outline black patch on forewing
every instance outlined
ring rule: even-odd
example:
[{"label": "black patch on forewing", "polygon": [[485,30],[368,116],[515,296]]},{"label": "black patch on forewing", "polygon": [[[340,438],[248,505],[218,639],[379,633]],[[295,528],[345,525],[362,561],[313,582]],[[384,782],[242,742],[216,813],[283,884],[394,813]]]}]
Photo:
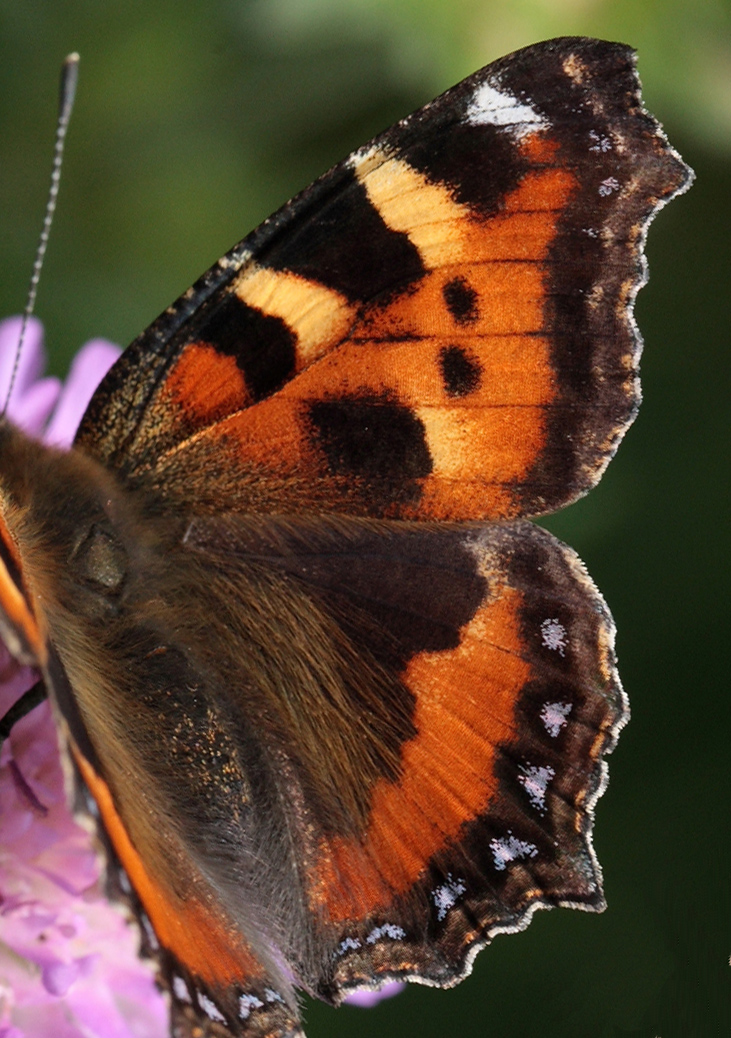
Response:
[{"label": "black patch on forewing", "polygon": [[329,470],[333,475],[353,479],[363,492],[371,491],[383,499],[385,504],[414,499],[418,494],[417,481],[429,475],[433,468],[424,425],[411,409],[385,396],[372,395],[310,402],[307,406],[307,422],[311,429],[311,442],[325,457]]},{"label": "black patch on forewing", "polygon": [[369,199],[366,191],[350,168],[339,168],[318,184],[320,199],[316,216],[290,228],[287,237],[279,240],[263,257],[267,265],[288,270],[337,290],[352,301],[368,301],[383,293],[396,291],[421,278],[425,272],[419,252],[406,234],[389,229]]},{"label": "black patch on forewing", "polygon": [[200,329],[200,338],[214,346],[219,352],[233,357],[243,374],[254,401],[260,400],[278,390],[294,374],[296,359],[296,336],[283,319],[265,313],[244,303],[235,294],[228,294]]},{"label": "black patch on forewing", "polygon": [[448,105],[443,112],[439,128],[431,127],[428,136],[422,136],[418,119],[404,128],[396,127],[400,155],[431,182],[446,184],[456,202],[470,206],[482,216],[492,215],[502,210],[507,197],[518,185],[529,168],[529,163],[520,154],[511,135],[506,128],[487,124],[475,125],[456,119],[455,105]]},{"label": "black patch on forewing", "polygon": [[445,284],[442,290],[446,305],[451,315],[458,324],[470,323],[478,319],[479,315],[477,304],[477,293],[464,277],[456,277]]},{"label": "black patch on forewing", "polygon": [[454,397],[464,397],[479,388],[481,381],[481,366],[478,360],[470,355],[462,346],[450,345],[440,349],[439,358],[444,387],[447,394]]},{"label": "black patch on forewing", "polygon": [[[583,135],[582,122],[587,118],[597,131],[614,117],[626,118],[629,109],[634,109],[632,116],[646,122],[645,129],[656,128],[655,120],[640,114],[638,83],[632,47],[594,39],[564,38],[547,42],[542,48],[540,69],[536,73],[535,62],[536,56],[530,48],[498,60],[489,67],[491,81],[499,80],[501,90],[545,116],[549,125],[549,135],[556,139],[575,132],[577,138]],[[569,59],[577,72],[574,77],[565,66]],[[588,147],[592,140],[584,138]]]}]

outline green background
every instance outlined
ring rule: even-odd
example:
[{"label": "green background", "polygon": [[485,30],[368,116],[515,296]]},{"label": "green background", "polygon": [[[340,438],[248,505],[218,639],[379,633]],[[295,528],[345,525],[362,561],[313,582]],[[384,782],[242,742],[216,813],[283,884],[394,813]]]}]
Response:
[{"label": "green background", "polygon": [[610,788],[598,808],[596,848],[604,869],[609,910],[601,917],[566,911],[538,914],[525,934],[500,938],[477,959],[472,977],[449,993],[416,987],[371,1011],[306,1005],[308,1038],[481,1035],[498,1038],[713,1037],[729,1034],[729,761],[728,430],[731,225],[731,10],[721,0],[600,2],[596,0],[481,0],[290,0],[110,3],[76,0],[0,0],[0,317],[22,309],[44,203],[54,128],[57,69],[65,53],[76,48],[82,53],[81,81],[57,217],[38,300],[54,371],[62,372],[78,345],[94,335],[126,343],[208,266],[279,204],[354,147],[471,71],[514,48],[551,36],[578,33],[623,40],[638,47],[647,103],[699,177],[691,192],[663,211],[649,234],[651,281],[638,298],[637,315],[645,340],[643,410],[601,484],[589,497],[550,521],[551,527],[578,550],[612,608],[617,624],[621,672],[634,712],[612,760]]}]

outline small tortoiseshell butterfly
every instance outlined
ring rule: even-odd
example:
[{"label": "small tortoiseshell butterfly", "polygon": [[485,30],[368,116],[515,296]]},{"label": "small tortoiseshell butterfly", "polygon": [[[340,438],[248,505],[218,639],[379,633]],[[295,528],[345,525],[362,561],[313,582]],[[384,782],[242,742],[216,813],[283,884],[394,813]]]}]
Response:
[{"label": "small tortoiseshell butterfly", "polygon": [[43,447],[3,420],[0,429],[2,631],[15,656],[40,668],[76,771],[78,802],[98,816],[117,893],[133,906],[170,997],[173,1033],[180,1038],[293,1038],[301,1033],[295,987],[337,1004],[352,989],[401,978],[448,986],[465,977],[477,952],[497,933],[522,929],[538,906],[603,907],[600,871],[590,842],[594,805],[606,782],[605,760],[628,713],[615,667],[612,618],[575,553],[526,519],[572,502],[596,483],[637,410],[639,340],[631,310],[645,275],[642,242],[654,212],[690,183],[691,174],[641,105],[632,51],[625,46],[578,38],[540,43],[491,64],[381,135],[323,176],[224,257],[130,346],[97,389],[69,454]]}]

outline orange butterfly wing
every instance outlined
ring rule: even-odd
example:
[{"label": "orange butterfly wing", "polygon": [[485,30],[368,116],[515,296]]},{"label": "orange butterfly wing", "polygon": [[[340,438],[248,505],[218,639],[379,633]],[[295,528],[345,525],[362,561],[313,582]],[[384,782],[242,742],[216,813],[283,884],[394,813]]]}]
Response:
[{"label": "orange butterfly wing", "polygon": [[[591,844],[592,807],[606,780],[603,762],[627,713],[614,665],[612,620],[574,553],[524,522],[445,524],[433,520],[502,520],[540,513],[572,500],[595,483],[637,409],[639,341],[631,311],[644,277],[643,237],[653,213],[689,183],[689,173],[640,104],[632,52],[621,46],[571,38],[538,45],[489,65],[334,168],[227,255],[126,351],[94,396],[75,440],[95,476],[99,523],[68,551],[80,598],[94,584],[94,604],[131,606],[121,649],[101,611],[90,619],[105,666],[116,651],[120,687],[89,688],[61,626],[48,624],[52,650],[46,673],[115,852],[131,880],[141,918],[152,923],[180,1034],[282,1036],[298,1028],[290,979],[335,1002],[351,987],[409,975],[448,985],[466,973],[474,953],[496,932],[524,927],[534,906],[567,903],[602,906],[601,883]],[[10,618],[23,645],[41,644],[33,611],[18,607]],[[143,801],[128,779],[127,754],[164,802]],[[28,578],[47,611],[56,591],[42,567]],[[248,909],[228,888],[245,857]],[[154,720],[127,731],[125,704]],[[114,524],[129,507],[135,522]]]},{"label": "orange butterfly wing", "polygon": [[[97,393],[79,432],[77,444],[174,502],[199,511],[332,512],[394,518],[501,518],[542,513],[574,499],[597,481],[637,409],[639,339],[631,316],[634,297],[645,276],[641,248],[647,223],[659,206],[687,184],[687,171],[640,105],[632,53],[614,45],[569,41],[529,48],[472,76],[338,165],[233,250],[128,350]],[[188,487],[202,466],[207,476],[191,503]]]}]

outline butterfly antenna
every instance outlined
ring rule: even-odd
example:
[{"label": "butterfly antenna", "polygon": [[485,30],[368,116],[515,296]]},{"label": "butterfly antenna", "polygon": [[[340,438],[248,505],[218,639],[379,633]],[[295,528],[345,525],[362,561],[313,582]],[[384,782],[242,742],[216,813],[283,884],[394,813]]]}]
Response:
[{"label": "butterfly antenna", "polygon": [[32,272],[27,299],[23,314],[19,338],[16,350],[13,367],[3,407],[2,414],[6,413],[15,383],[24,341],[29,320],[34,310],[39,281],[57,202],[66,136],[73,108],[78,80],[79,53],[72,53],[65,58],[62,68],[60,82],[59,112],[56,133],[51,179],[44,220]]}]

